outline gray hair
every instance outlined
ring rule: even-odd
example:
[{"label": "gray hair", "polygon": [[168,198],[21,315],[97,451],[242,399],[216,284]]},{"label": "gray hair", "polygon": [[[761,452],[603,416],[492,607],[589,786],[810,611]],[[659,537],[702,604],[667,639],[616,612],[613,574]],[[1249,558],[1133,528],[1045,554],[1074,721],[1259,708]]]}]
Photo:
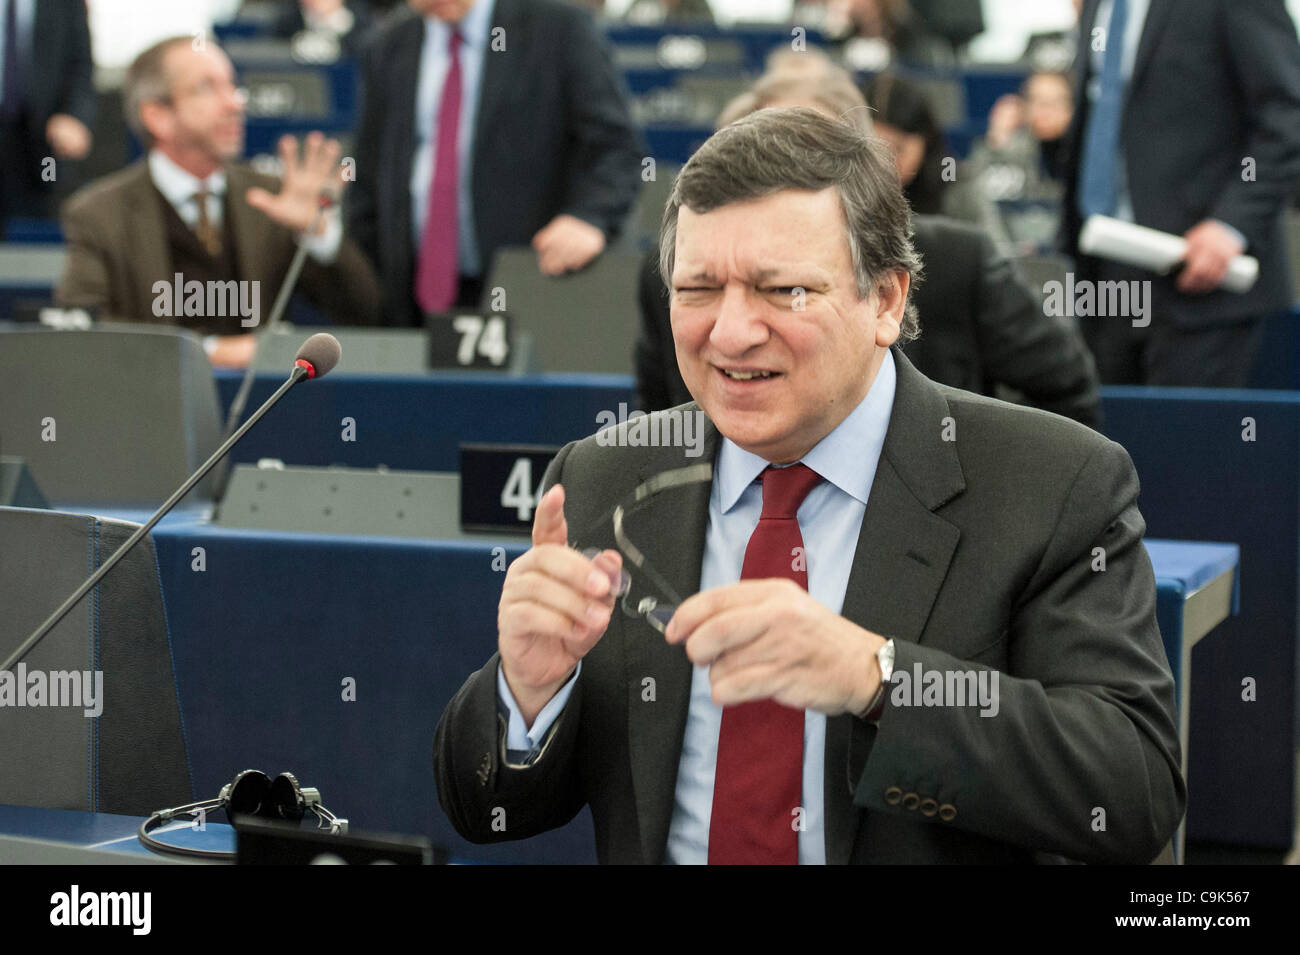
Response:
[{"label": "gray hair", "polygon": [[128,67],[124,77],[122,91],[126,124],[147,148],[153,146],[152,137],[141,119],[141,108],[146,102],[170,102],[172,81],[166,70],[166,56],[173,48],[182,45],[189,46],[194,42],[191,36],[179,35],[161,40],[140,53]]},{"label": "gray hair", "polygon": [[[679,173],[664,212],[660,235],[660,273],[671,288],[678,215],[683,205],[700,215],[731,203],[764,197],[785,189],[820,190],[833,186],[838,190],[847,225],[847,238],[860,298],[868,296],[888,272],[908,272],[914,286],[921,278],[921,260],[913,245],[911,211],[901,189],[889,146],[869,137],[847,123],[832,119],[808,107],[761,109],[717,131],[692,156]],[[919,320],[909,294],[897,341],[905,343],[920,336]]]}]

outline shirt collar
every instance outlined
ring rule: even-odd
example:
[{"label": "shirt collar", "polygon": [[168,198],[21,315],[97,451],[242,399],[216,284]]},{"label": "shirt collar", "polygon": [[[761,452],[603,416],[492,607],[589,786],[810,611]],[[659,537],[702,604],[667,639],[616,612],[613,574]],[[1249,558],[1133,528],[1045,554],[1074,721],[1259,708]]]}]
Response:
[{"label": "shirt collar", "polygon": [[[868,393],[855,409],[803,457],[801,461],[826,480],[865,505],[882,449],[892,411],[896,386],[896,372],[892,352],[888,350]],[[730,511],[737,503],[746,489],[769,464],[767,460],[743,449],[724,436],[717,460],[715,486],[723,513]]]},{"label": "shirt collar", "polygon": [[159,149],[152,149],[148,156],[148,166],[151,177],[156,187],[171,204],[178,207],[189,201],[202,189],[218,196],[224,195],[226,187],[226,174],[224,170],[218,170],[205,179],[201,180],[178,165]]},{"label": "shirt collar", "polygon": [[[495,0],[476,0],[458,24],[465,46],[474,48],[485,47],[494,10]],[[433,16],[426,16],[425,21],[428,28],[427,36],[437,38],[444,48],[451,25]]]}]

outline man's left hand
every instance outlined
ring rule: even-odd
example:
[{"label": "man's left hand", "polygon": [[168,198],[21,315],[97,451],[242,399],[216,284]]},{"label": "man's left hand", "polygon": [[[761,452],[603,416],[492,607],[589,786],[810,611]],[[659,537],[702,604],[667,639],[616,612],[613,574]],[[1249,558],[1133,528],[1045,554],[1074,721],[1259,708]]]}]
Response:
[{"label": "man's left hand", "polygon": [[342,181],[339,165],[340,146],[336,140],[327,140],[319,131],[308,134],[300,159],[297,140],[291,135],[283,136],[279,143],[279,153],[283,171],[280,191],[275,195],[262,188],[248,189],[246,196],[247,203],[281,225],[297,233],[305,232],[315,224],[316,232],[324,231],[323,217],[317,218],[322,195],[328,191],[336,193]]},{"label": "man's left hand", "polygon": [[67,114],[54,114],[48,119],[45,131],[47,140],[57,159],[78,160],[85,158],[89,154],[92,143],[92,134],[85,124],[75,117]]},{"label": "man's left hand", "polygon": [[1188,294],[1207,294],[1219,286],[1226,274],[1231,259],[1243,252],[1243,247],[1239,240],[1219,222],[1206,219],[1188,231],[1184,237],[1188,243],[1183,266],[1176,283],[1178,290]]},{"label": "man's left hand", "polygon": [[713,701],[719,705],[730,705],[767,698],[797,709],[810,709],[831,716],[843,713],[862,714],[880,686],[881,674],[876,654],[887,640],[828,610],[794,582],[785,579],[747,580],[693,595],[676,610],[665,633],[669,643],[683,643],[691,663],[709,666]]},{"label": "man's left hand", "polygon": [[563,214],[557,216],[533,237],[532,244],[537,253],[539,269],[545,274],[556,275],[582,268],[599,255],[605,249],[605,236],[602,230],[591,224],[571,215]]}]

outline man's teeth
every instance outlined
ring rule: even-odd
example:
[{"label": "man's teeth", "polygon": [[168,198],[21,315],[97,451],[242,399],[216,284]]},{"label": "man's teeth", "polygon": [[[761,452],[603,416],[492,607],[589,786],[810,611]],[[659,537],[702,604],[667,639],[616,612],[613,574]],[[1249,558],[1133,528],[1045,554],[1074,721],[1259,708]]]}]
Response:
[{"label": "man's teeth", "polygon": [[772,377],[774,373],[769,371],[744,371],[724,370],[724,374],[734,380],[746,381],[758,378],[761,379]]}]

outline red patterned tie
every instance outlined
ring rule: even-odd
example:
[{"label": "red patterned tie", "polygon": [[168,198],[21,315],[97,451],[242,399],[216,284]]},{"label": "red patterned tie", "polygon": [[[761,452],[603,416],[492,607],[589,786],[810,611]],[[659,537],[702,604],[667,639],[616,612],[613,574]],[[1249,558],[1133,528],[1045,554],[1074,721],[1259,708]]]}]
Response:
[{"label": "red patterned tie", "polygon": [[438,312],[448,310],[456,302],[458,286],[458,145],[462,92],[459,46],[462,40],[459,30],[453,28],[449,41],[448,53],[450,62],[445,79],[437,119],[435,169],[429,193],[415,276],[416,301],[424,312]]},{"label": "red patterned tie", "polygon": [[[798,864],[798,847],[795,811],[801,800],[804,712],[765,699],[724,708],[721,724],[708,849],[709,864]],[[785,577],[808,589],[806,568],[796,511],[806,496],[823,479],[803,463],[783,468],[768,467],[762,474],[763,511],[746,548],[741,579]]]}]

